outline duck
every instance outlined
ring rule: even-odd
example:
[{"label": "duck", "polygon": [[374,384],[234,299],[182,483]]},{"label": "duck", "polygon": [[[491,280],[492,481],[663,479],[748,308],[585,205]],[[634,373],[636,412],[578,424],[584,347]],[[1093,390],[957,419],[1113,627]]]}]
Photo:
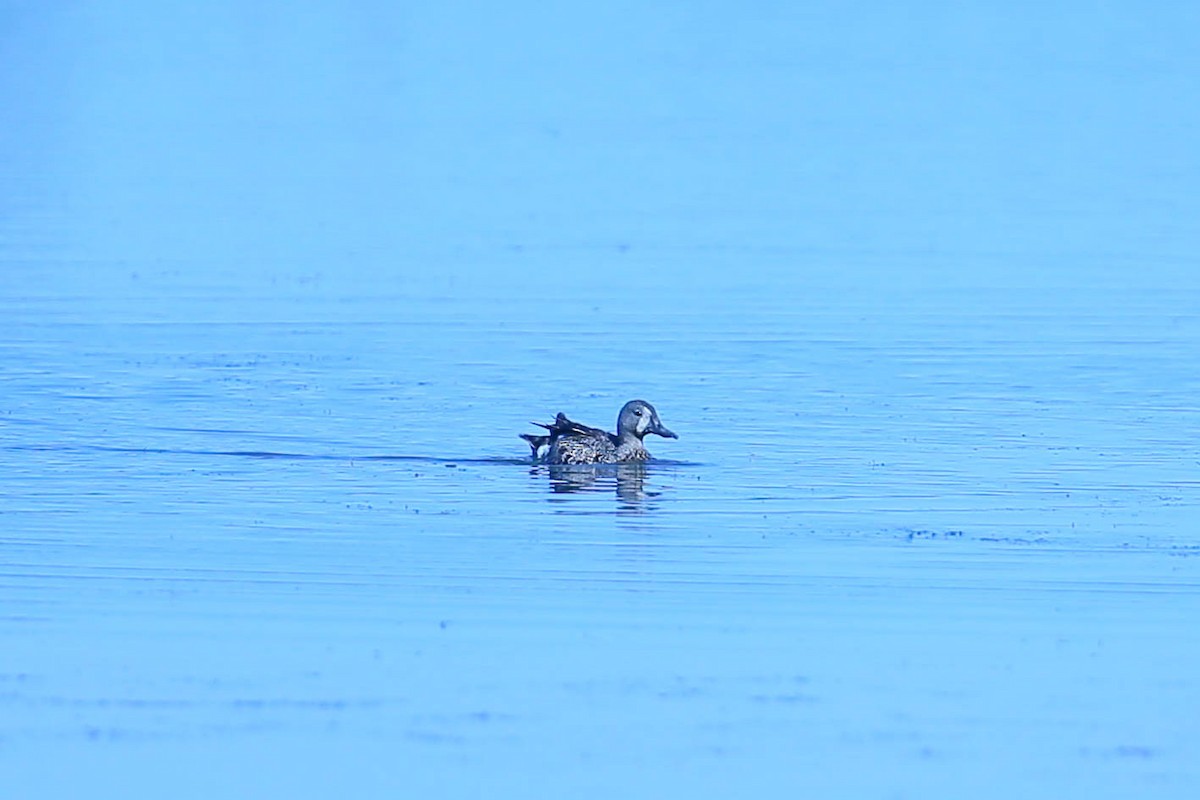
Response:
[{"label": "duck", "polygon": [[[530,423],[548,430],[547,434],[519,434],[532,447],[533,460],[552,465],[593,464],[609,464],[646,461],[651,457],[643,443],[644,436],[654,434],[665,438],[678,439],[678,435],[663,425],[654,406],[643,400],[631,400],[621,408],[618,417],[616,434],[574,422],[560,412],[552,424]],[[539,460],[539,452],[542,447],[548,448],[546,454]]]}]

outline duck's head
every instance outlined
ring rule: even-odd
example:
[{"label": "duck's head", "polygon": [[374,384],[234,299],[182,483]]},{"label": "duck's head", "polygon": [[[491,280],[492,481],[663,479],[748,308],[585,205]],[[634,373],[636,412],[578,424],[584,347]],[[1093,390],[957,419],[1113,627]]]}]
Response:
[{"label": "duck's head", "polygon": [[624,405],[619,414],[617,428],[618,437],[629,434],[640,440],[647,434],[654,434],[667,438],[678,439],[677,435],[662,424],[654,407],[647,402],[640,400],[632,400]]}]

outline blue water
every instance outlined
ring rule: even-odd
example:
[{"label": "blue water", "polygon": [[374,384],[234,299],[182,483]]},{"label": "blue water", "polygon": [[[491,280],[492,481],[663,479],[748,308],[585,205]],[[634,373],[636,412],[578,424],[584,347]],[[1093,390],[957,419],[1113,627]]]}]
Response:
[{"label": "blue water", "polygon": [[[460,5],[440,10],[384,3],[6,4],[0,18],[0,346],[0,797],[426,796],[431,797],[1194,797],[1200,782],[1200,372],[1200,116],[1195,11],[1169,4],[821,5]],[[622,402],[649,399],[680,440],[647,440],[655,459],[642,467],[561,473],[531,464],[519,434],[559,412],[611,429]]]}]

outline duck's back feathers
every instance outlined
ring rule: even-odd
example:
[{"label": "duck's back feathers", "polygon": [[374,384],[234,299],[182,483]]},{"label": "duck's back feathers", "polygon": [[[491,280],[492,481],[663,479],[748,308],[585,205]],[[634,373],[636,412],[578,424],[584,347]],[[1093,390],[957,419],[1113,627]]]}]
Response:
[{"label": "duck's back feathers", "polygon": [[553,464],[580,464],[613,463],[617,462],[617,448],[613,437],[605,431],[584,426],[578,426],[581,430],[552,438],[547,456],[547,462]]},{"label": "duck's back feathers", "polygon": [[607,432],[572,421],[560,411],[553,422],[548,424],[535,422],[530,423],[548,431],[547,435],[519,434],[531,447],[534,459],[538,459],[538,452],[543,447],[549,448],[546,458],[549,463],[594,463],[594,459],[587,461],[577,460],[559,461],[560,452],[576,460],[583,457],[583,450],[571,443],[576,439],[600,441],[600,437],[606,438],[610,436]]}]

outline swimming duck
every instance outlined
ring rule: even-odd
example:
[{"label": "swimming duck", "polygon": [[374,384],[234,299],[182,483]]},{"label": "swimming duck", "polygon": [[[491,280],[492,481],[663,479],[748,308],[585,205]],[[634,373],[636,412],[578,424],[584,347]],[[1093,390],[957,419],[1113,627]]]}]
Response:
[{"label": "swimming duck", "polygon": [[531,447],[536,461],[540,447],[548,447],[543,463],[554,465],[633,462],[649,460],[650,455],[643,445],[643,438],[651,433],[667,438],[677,439],[678,435],[663,426],[654,407],[643,400],[632,400],[625,404],[619,412],[616,435],[572,421],[560,412],[552,424],[532,423],[548,430],[548,435],[519,434]]}]

